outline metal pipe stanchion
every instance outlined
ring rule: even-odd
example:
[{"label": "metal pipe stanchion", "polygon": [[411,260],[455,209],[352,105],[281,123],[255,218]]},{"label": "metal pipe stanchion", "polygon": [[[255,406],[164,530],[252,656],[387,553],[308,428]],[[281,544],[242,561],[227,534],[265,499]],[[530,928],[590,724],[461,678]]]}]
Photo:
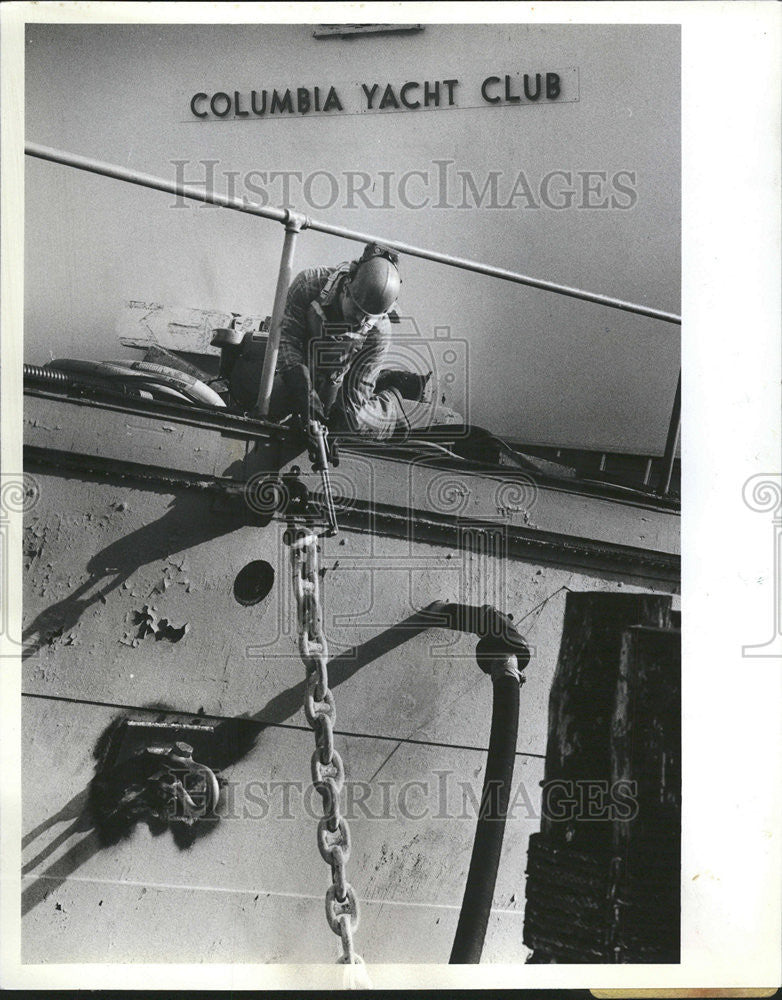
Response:
[{"label": "metal pipe stanchion", "polygon": [[254,414],[264,419],[268,414],[275,371],[278,357],[281,328],[292,272],[292,265],[297,236],[306,221],[303,216],[288,213],[289,217],[286,222],[284,242],[281,256],[270,328],[257,400]]},{"label": "metal pipe stanchion", "polygon": [[661,491],[664,496],[669,493],[672,477],[676,450],[679,442],[681,423],[681,372],[680,370],[668,431],[663,460],[663,470]]}]

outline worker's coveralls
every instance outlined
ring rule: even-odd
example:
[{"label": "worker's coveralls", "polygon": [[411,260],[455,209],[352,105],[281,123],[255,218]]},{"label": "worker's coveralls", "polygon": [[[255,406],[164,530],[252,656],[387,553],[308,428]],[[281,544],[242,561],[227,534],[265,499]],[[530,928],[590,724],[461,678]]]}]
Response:
[{"label": "worker's coveralls", "polygon": [[332,431],[385,440],[397,433],[405,437],[411,426],[409,414],[416,407],[394,387],[375,392],[375,382],[388,352],[391,339],[391,325],[387,316],[381,317],[363,337],[356,337],[345,323],[339,304],[339,290],[348,273],[348,264],[334,267],[323,266],[301,271],[291,284],[282,321],[278,358],[269,415],[272,420],[278,421],[291,412],[292,404],[284,379],[285,371],[301,364],[309,370],[312,388],[317,392]]}]

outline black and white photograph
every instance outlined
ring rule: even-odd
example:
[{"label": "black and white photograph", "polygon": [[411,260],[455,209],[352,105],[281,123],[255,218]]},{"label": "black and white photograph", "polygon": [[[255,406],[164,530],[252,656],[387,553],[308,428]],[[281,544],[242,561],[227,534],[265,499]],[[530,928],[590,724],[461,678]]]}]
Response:
[{"label": "black and white photograph", "polygon": [[[323,24],[324,6],[238,3],[229,23],[215,5],[106,4],[106,17],[77,5],[26,5],[14,30],[23,43],[23,141],[2,185],[18,181],[24,239],[18,251],[13,351],[4,318],[3,368],[16,366],[20,466],[3,457],[4,560],[3,656],[18,667],[12,726],[19,738],[13,850],[21,865],[2,903],[16,922],[14,967],[73,986],[91,982],[89,968],[114,968],[116,986],[138,985],[141,966],[191,969],[169,985],[231,986],[240,966],[263,967],[272,986],[575,985],[579,968],[598,968],[580,986],[696,984],[707,956],[696,925],[718,877],[687,836],[704,815],[687,781],[704,762],[686,734],[723,716],[693,709],[722,620],[686,595],[709,596],[699,568],[722,542],[682,549],[682,530],[720,498],[686,485],[704,478],[702,453],[720,444],[700,400],[721,392],[700,364],[705,325],[697,307],[683,310],[683,123],[683,34],[700,23],[618,3],[615,22],[553,3],[551,20],[518,4],[492,4],[492,22],[432,19],[432,5],[349,4]],[[778,603],[780,477],[757,444],[753,478],[726,499],[763,539],[754,608],[728,653],[747,677],[711,669],[723,699],[733,684],[777,690],[782,638]],[[763,846],[748,852],[766,880],[778,872],[778,788],[741,815]],[[755,982],[769,987],[779,941]],[[753,350],[749,321],[731,348]],[[773,35],[771,4],[752,7]],[[780,772],[776,741],[764,770]],[[757,895],[747,906],[778,920]]]}]

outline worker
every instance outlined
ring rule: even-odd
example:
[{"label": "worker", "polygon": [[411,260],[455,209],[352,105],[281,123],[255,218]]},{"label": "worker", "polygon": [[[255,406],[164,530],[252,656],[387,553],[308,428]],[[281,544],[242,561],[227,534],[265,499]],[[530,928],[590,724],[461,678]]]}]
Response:
[{"label": "worker", "polygon": [[292,413],[305,431],[312,419],[342,437],[354,435],[380,440],[407,437],[411,428],[410,414],[423,397],[431,372],[427,375],[397,371],[381,371],[391,343],[390,315],[401,286],[397,253],[376,243],[369,243],[359,259],[334,266],[316,267],[300,272],[290,286],[281,327],[278,359],[268,418],[278,422]]}]

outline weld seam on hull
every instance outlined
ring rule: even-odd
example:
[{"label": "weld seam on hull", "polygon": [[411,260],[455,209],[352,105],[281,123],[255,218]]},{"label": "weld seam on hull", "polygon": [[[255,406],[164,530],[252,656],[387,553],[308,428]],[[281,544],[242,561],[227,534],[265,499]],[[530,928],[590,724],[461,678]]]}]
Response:
[{"label": "weld seam on hull", "polygon": [[[136,888],[212,892],[240,895],[260,895],[287,898],[310,900],[322,906],[322,894],[314,895],[305,893],[283,892],[258,888],[247,889],[205,885],[144,882],[132,880],[104,879],[75,876],[68,876],[65,881],[71,883],[126,886]],[[452,910],[460,910],[460,904],[453,904],[385,899],[375,899],[364,897],[361,901],[362,905],[395,906]],[[35,875],[31,874],[22,876],[22,881],[32,881],[51,880],[62,884],[63,880],[62,876],[52,875]],[[523,910],[492,908],[492,913],[523,917]]]}]

